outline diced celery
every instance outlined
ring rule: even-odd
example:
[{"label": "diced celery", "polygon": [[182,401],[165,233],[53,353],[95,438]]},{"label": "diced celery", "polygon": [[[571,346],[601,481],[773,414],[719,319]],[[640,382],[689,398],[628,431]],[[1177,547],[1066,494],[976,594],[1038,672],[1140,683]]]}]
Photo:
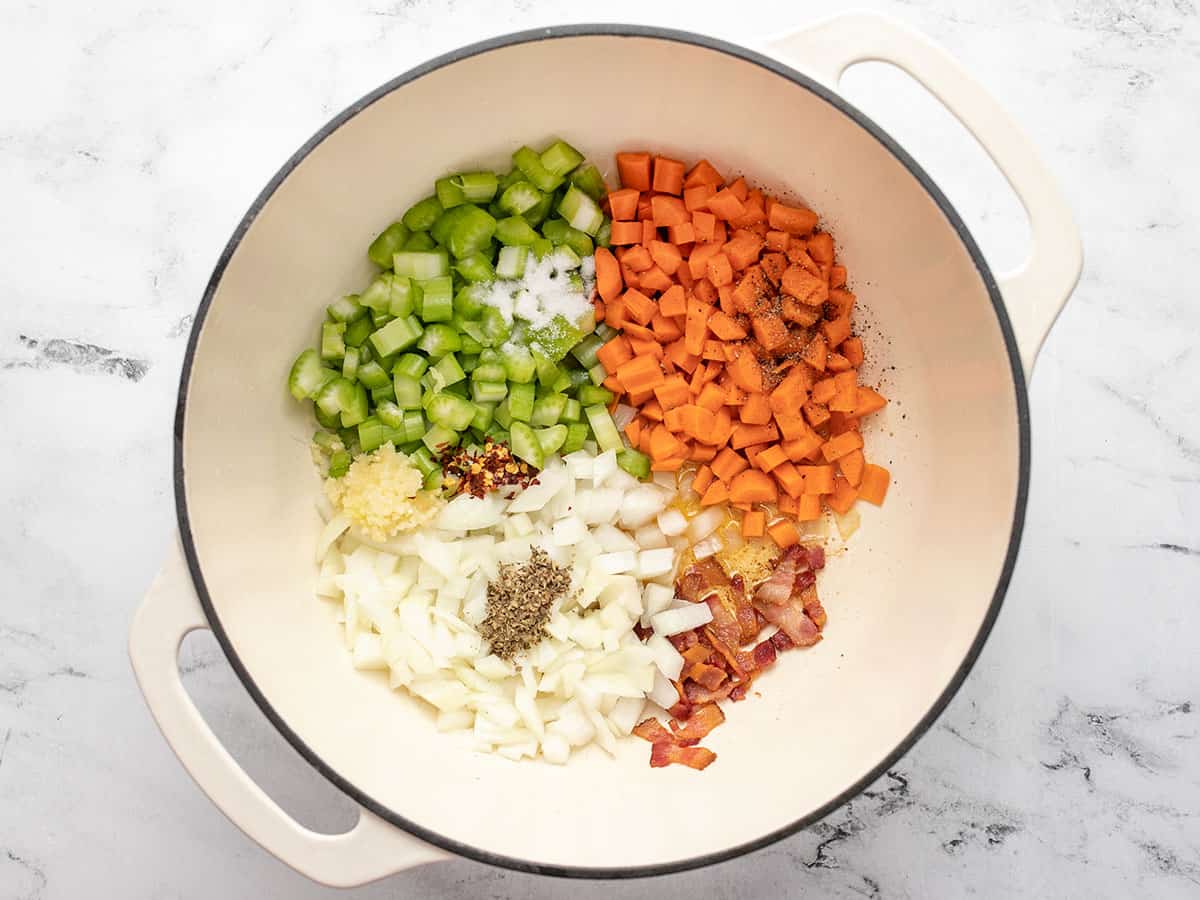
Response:
[{"label": "diced celery", "polygon": [[446,450],[457,446],[459,442],[459,436],[457,432],[441,425],[435,424],[427,430],[421,439],[431,453],[440,455]]},{"label": "diced celery", "polygon": [[390,280],[390,285],[388,311],[393,317],[406,317],[412,314],[418,303],[421,295],[421,288],[408,277],[393,275]]},{"label": "diced celery", "polygon": [[373,390],[383,386],[389,382],[390,378],[388,374],[378,362],[372,361],[360,366],[358,373],[358,380],[364,384],[368,389]]},{"label": "diced celery", "polygon": [[543,467],[545,462],[545,455],[538,440],[537,436],[531,427],[523,422],[515,421],[510,426],[510,444],[513,455],[539,469]]},{"label": "diced celery", "polygon": [[446,246],[451,232],[460,220],[469,215],[471,210],[475,208],[473,204],[463,204],[446,210],[433,225],[429,232],[434,241],[441,246]]},{"label": "diced celery", "polygon": [[509,399],[505,395],[497,404],[493,414],[494,422],[500,427],[504,429],[508,429],[514,420],[509,408]]},{"label": "diced celery", "polygon": [[404,411],[392,401],[386,401],[376,406],[375,414],[381,422],[390,428],[395,429],[403,427]]},{"label": "diced celery", "polygon": [[368,395],[365,387],[360,383],[354,385],[349,405],[341,410],[341,422],[343,427],[348,428],[354,427],[367,418],[370,412]]},{"label": "diced celery", "polygon": [[555,393],[550,393],[537,398],[534,403],[530,420],[530,424],[541,427],[546,427],[557,424],[565,407],[567,400],[566,395]]},{"label": "diced celery", "polygon": [[526,246],[503,246],[500,251],[499,256],[495,270],[497,277],[505,279],[518,279],[523,277],[530,248]]},{"label": "diced celery", "polygon": [[509,432],[494,421],[492,426],[485,432],[485,437],[489,438],[496,442],[507,444],[509,441]]},{"label": "diced celery", "polygon": [[577,398],[583,406],[602,405],[607,406],[613,400],[613,394],[605,388],[591,385],[583,385],[578,389]]},{"label": "diced celery", "polygon": [[411,234],[410,228],[401,221],[390,224],[383,232],[378,235],[368,248],[367,254],[370,260],[383,269],[391,268],[394,254],[402,249]]},{"label": "diced celery", "polygon": [[460,187],[453,183],[451,176],[435,180],[435,193],[443,209],[448,210],[468,201]]},{"label": "diced celery", "polygon": [[313,443],[324,450],[331,450],[335,449],[335,441],[340,447],[340,443],[335,434],[324,430],[320,430],[315,433],[313,439]]},{"label": "diced celery", "polygon": [[597,364],[597,352],[606,342],[594,334],[584,338],[569,351],[580,363],[585,368],[589,368]]},{"label": "diced celery", "polygon": [[414,353],[406,353],[398,359],[393,368],[393,374],[406,374],[418,380],[429,367],[429,362],[425,357]]},{"label": "diced celery", "polygon": [[595,236],[595,245],[607,248],[611,246],[611,221],[607,217]]},{"label": "diced celery", "polygon": [[478,252],[466,256],[456,262],[454,268],[467,282],[489,282],[495,277],[495,271],[490,259],[482,253]]},{"label": "diced celery", "polygon": [[390,380],[384,386],[370,390],[371,403],[377,407],[384,402],[395,402],[395,395],[394,386]]},{"label": "diced celery", "polygon": [[475,413],[475,406],[469,401],[446,392],[438,392],[433,398],[426,412],[430,420],[438,425],[458,431],[464,430],[470,425]]},{"label": "diced celery", "polygon": [[559,448],[560,454],[565,455],[580,449],[584,446],[589,434],[589,427],[585,424],[580,422],[568,425],[567,432],[568,430],[567,438],[562,447]]},{"label": "diced celery", "polygon": [[517,246],[530,246],[539,238],[539,234],[519,214],[499,220],[496,224],[495,237],[504,245]]},{"label": "diced celery", "polygon": [[542,163],[539,154],[527,146],[523,146],[512,155],[514,163],[531,183],[541,191],[546,192],[552,191],[562,183],[563,178],[548,171]]},{"label": "diced celery", "polygon": [[398,372],[393,377],[396,402],[401,409],[419,409],[421,405],[421,384],[416,377]]},{"label": "diced celery", "polygon": [[555,382],[562,371],[555,361],[552,360],[543,354],[535,350],[533,354],[538,383],[543,386],[549,386]]},{"label": "diced celery", "polygon": [[453,297],[452,278],[447,275],[419,282],[422,293],[421,317],[424,322],[442,322],[451,320],[453,312]]},{"label": "diced celery", "polygon": [[602,364],[598,362],[588,370],[588,375],[592,384],[597,385],[602,385],[609,375]]},{"label": "diced celery", "polygon": [[555,381],[550,387],[552,391],[559,393],[564,393],[571,389],[573,385],[571,378],[566,371],[561,371]]},{"label": "diced celery", "polygon": [[458,332],[448,325],[438,323],[429,325],[419,339],[418,347],[431,357],[437,358],[461,350],[461,342]]},{"label": "diced celery", "polygon": [[[563,245],[556,248],[551,257],[556,268],[560,270],[568,270],[578,269],[581,264],[581,258],[569,245]],[[577,283],[576,287],[582,292],[582,285]],[[569,273],[573,276],[577,274],[574,272]]]},{"label": "diced celery", "polygon": [[522,345],[510,344],[501,351],[501,358],[508,380],[515,382],[526,383],[533,381],[536,373],[536,365],[531,351]]},{"label": "diced celery", "polygon": [[402,223],[413,232],[420,232],[428,230],[444,210],[435,196],[431,196],[420,201],[406,211],[402,218]]},{"label": "diced celery", "polygon": [[609,341],[619,333],[618,331],[607,324],[602,322],[595,329],[596,335],[605,342]]},{"label": "diced celery", "polygon": [[339,298],[326,308],[335,321],[348,323],[356,320],[366,315],[368,310],[360,304],[358,295],[350,294]]},{"label": "diced celery", "polygon": [[497,402],[503,400],[507,394],[509,388],[505,382],[472,381],[471,386],[472,398],[476,403],[491,402]]},{"label": "diced celery", "polygon": [[415,251],[404,250],[394,255],[394,270],[396,275],[406,276],[422,281],[450,274],[449,258],[445,250]]},{"label": "diced celery", "polygon": [[634,449],[625,449],[617,452],[617,462],[620,467],[631,475],[643,481],[651,475],[651,462],[648,456]]},{"label": "diced celery", "polygon": [[472,380],[479,382],[503,382],[507,377],[507,372],[502,362],[496,362],[484,361],[485,357],[481,356],[480,360],[472,374]]},{"label": "diced celery", "polygon": [[484,432],[491,425],[496,404],[492,402],[485,403],[475,403],[476,411],[471,423],[471,428]]},{"label": "diced celery", "polygon": [[568,424],[578,422],[582,419],[582,405],[577,399],[568,397],[559,418],[560,422]]},{"label": "diced celery", "polygon": [[589,377],[587,370],[582,368],[568,368],[567,373],[572,387],[577,387],[583,384],[591,383]]},{"label": "diced celery", "polygon": [[408,251],[428,251],[437,248],[437,243],[427,231],[421,231],[413,234],[404,245],[403,250]]},{"label": "diced celery", "polygon": [[453,301],[453,307],[454,313],[469,321],[479,319],[485,306],[483,298],[488,292],[486,286],[469,284],[461,288],[455,295]]},{"label": "diced celery", "polygon": [[428,424],[421,410],[417,409],[404,410],[403,427],[405,442],[409,443],[421,440],[428,428]]},{"label": "diced celery", "polygon": [[469,206],[463,208],[467,211],[458,219],[451,231],[446,245],[455,258],[459,259],[480,251],[488,246],[496,229],[496,220],[484,209]]},{"label": "diced celery", "polygon": [[548,238],[540,237],[530,245],[530,250],[539,262],[554,251],[554,245]]},{"label": "diced celery", "polygon": [[466,374],[453,353],[450,353],[441,358],[430,370],[431,380],[435,390],[441,390],[447,386],[455,384],[462,381],[466,378]]},{"label": "diced celery", "polygon": [[532,417],[535,399],[535,386],[531,383],[510,383],[507,400],[509,412],[514,420],[529,423]]},{"label": "diced celery", "polygon": [[371,335],[370,340],[375,352],[382,357],[388,356],[412,346],[418,342],[423,336],[423,327],[419,320],[413,315],[403,318],[397,318],[389,322]]},{"label": "diced celery", "polygon": [[[477,340],[465,332],[460,334],[463,358],[460,362],[466,372],[470,372],[477,361],[477,356],[479,352],[483,347]],[[465,357],[471,357],[470,369]]]},{"label": "diced celery", "polygon": [[343,358],[346,348],[344,337],[347,325],[343,322],[327,322],[322,323],[321,342],[321,359],[328,361],[339,360]]},{"label": "diced celery", "polygon": [[601,451],[606,451],[610,449],[617,451],[624,449],[624,442],[606,407],[598,404],[585,407],[584,412],[591,430]]},{"label": "diced celery", "polygon": [[423,475],[428,475],[433,472],[441,472],[440,467],[428,449],[424,447],[420,447],[414,451],[409,455],[410,461]]},{"label": "diced celery", "polygon": [[369,316],[365,315],[348,324],[344,339],[347,346],[360,347],[364,345],[374,328],[373,322]]},{"label": "diced celery", "polygon": [[558,140],[541,153],[540,158],[541,165],[553,175],[562,176],[570,172],[582,163],[584,158],[582,154],[568,143]]},{"label": "diced celery", "polygon": [[348,347],[345,351],[342,368],[342,376],[351,379],[357,378],[357,373],[359,362],[359,353],[356,348]]},{"label": "diced celery", "polygon": [[377,330],[392,321],[395,317],[385,310],[381,311],[371,309],[370,318],[375,329]]},{"label": "diced celery", "polygon": [[499,200],[500,208],[511,215],[521,215],[538,204],[543,195],[539,190],[527,181],[522,180],[514,183],[505,189]]},{"label": "diced celery", "polygon": [[395,442],[399,436],[394,429],[390,427],[374,416],[370,416],[359,423],[357,429],[359,443],[363,452],[371,452],[390,440]]},{"label": "diced celery", "polygon": [[310,348],[303,351],[296,359],[289,373],[288,382],[289,391],[297,399],[316,398],[329,383],[339,377],[337,372],[322,365],[320,355],[315,349]]},{"label": "diced celery", "polygon": [[544,194],[537,204],[526,211],[522,214],[524,219],[533,227],[539,227],[545,221],[552,211],[554,206],[556,194],[552,192]]},{"label": "diced celery", "polygon": [[569,176],[570,183],[582,190],[595,201],[599,202],[607,192],[607,186],[600,172],[594,164],[583,162]]},{"label": "diced celery", "polygon": [[345,450],[339,450],[331,454],[329,465],[328,474],[329,478],[341,478],[346,474],[351,464],[352,460],[350,453]]},{"label": "diced celery", "polygon": [[468,202],[477,203],[486,203],[496,194],[499,183],[498,177],[492,172],[483,171],[471,173],[463,173],[451,176],[450,181],[462,194]]},{"label": "diced celery", "polygon": [[541,228],[542,234],[557,246],[569,246],[579,257],[590,255],[594,252],[594,247],[591,237],[583,231],[574,227],[566,221],[557,218],[546,221]]},{"label": "diced celery", "polygon": [[549,455],[558,451],[564,444],[568,436],[568,429],[566,425],[558,424],[536,430],[535,434],[544,455]]},{"label": "diced celery", "polygon": [[560,314],[544,326],[527,329],[527,341],[550,360],[556,362],[566,356],[570,349],[578,343],[583,336],[581,331]]},{"label": "diced celery", "polygon": [[330,414],[326,412],[319,406],[314,405],[314,414],[319,424],[324,428],[337,430],[341,428],[340,414],[336,413]]},{"label": "diced celery", "polygon": [[482,331],[481,337],[476,337],[484,346],[497,347],[503,344],[511,335],[511,327],[504,319],[500,311],[494,307],[485,307],[482,311],[480,317],[480,324]]},{"label": "diced celery", "polygon": [[560,214],[572,228],[585,232],[589,235],[595,235],[604,221],[604,215],[594,199],[577,186],[571,185],[567,190],[557,209]]}]

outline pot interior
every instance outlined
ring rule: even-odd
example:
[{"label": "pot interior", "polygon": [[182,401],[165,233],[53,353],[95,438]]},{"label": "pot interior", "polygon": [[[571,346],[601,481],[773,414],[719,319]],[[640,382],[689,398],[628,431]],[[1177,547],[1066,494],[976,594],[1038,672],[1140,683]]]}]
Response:
[{"label": "pot interior", "polygon": [[[1009,352],[981,270],[949,218],[911,170],[855,119],[806,86],[728,52],[661,36],[579,34],[491,48],[425,73],[368,104],[322,139],[279,181],[233,251],[204,316],[187,387],[182,452],[186,513],[215,624],[257,691],[293,733],[298,744],[357,794],[455,849],[550,867],[640,867],[678,864],[762,839],[833,803],[895,752],[953,682],[987,618],[1005,569],[1021,479],[1019,411]],[[482,166],[506,168],[511,150],[558,136],[573,142],[615,182],[614,151],[645,148],[690,161],[704,155],[725,173],[741,172],[783,196],[804,198],[832,232],[859,299],[858,326],[867,345],[868,368],[893,403],[868,425],[868,456],[892,469],[894,486],[884,508],[867,507],[848,553],[833,558],[820,586],[829,617],[825,640],[813,649],[785,654],[705,742],[720,758],[705,771],[648,768],[649,745],[626,740],[616,761],[592,747],[562,767],[474,754],[463,735],[438,734],[428,710],[375,675],[352,669],[331,606],[312,597],[318,482],[308,453],[313,419],[285,390],[285,374],[299,347],[311,345],[329,299],[363,287],[373,271],[364,254],[369,240],[448,172]]]}]

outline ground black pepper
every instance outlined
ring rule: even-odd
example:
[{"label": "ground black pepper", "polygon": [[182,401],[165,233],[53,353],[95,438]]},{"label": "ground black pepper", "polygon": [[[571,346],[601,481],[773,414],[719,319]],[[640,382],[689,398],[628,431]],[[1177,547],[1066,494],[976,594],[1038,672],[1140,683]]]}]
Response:
[{"label": "ground black pepper", "polygon": [[541,641],[553,605],[571,589],[571,575],[569,570],[553,562],[543,549],[534,547],[526,564],[501,564],[497,579],[488,584],[485,617],[478,630],[489,643],[493,654],[507,661]]}]

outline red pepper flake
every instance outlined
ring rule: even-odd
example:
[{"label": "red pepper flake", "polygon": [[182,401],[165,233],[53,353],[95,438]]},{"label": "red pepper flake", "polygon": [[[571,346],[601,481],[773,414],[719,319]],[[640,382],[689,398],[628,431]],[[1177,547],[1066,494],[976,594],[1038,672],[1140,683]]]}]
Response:
[{"label": "red pepper flake", "polygon": [[507,444],[487,439],[482,449],[459,448],[442,456],[439,461],[453,493],[466,493],[479,498],[504,486],[514,485],[524,488],[536,483],[538,470],[527,463],[515,458]]}]

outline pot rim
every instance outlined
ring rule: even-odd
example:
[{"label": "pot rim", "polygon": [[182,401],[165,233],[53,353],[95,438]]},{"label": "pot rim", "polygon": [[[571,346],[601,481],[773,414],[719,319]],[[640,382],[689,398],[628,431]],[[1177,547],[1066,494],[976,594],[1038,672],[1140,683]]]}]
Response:
[{"label": "pot rim", "polygon": [[[178,526],[189,572],[209,625],[241,683],[270,722],[310,765],[356,803],[417,838],[462,857],[513,870],[567,878],[610,879],[637,878],[677,873],[726,861],[770,845],[817,822],[848,802],[890,769],[916,744],[953,699],[977,660],[999,614],[1014,568],[1022,535],[1030,478],[1030,422],[1026,380],[1013,330],[998,285],[969,230],[941,190],[913,158],[877,124],[835,92],[785,64],[753,50],[705,35],[667,28],[614,23],[562,25],[519,31],[468,44],[422,63],[369,92],[331,118],[290,157],[263,188],[239,222],[216,263],[196,312],[181,370],[174,423],[173,474]],[[672,41],[719,52],[767,70],[820,97],[869,133],[913,175],[941,210],[969,254],[987,290],[1001,330],[1015,388],[1019,437],[1018,483],[1010,537],[999,579],[985,616],[961,664],[933,704],[897,746],[860,779],[814,811],[753,840],[726,849],[666,863],[635,866],[593,867],[542,863],[483,850],[418,825],[366,794],[320,758],[288,725],[256,685],[224,629],[205,584],[188,517],[183,456],[183,436],[190,378],[198,342],[209,308],[229,262],[250,227],[279,186],[314,149],[343,124],[387,94],[441,68],[501,48],[547,40],[589,36],[647,38]]]}]

